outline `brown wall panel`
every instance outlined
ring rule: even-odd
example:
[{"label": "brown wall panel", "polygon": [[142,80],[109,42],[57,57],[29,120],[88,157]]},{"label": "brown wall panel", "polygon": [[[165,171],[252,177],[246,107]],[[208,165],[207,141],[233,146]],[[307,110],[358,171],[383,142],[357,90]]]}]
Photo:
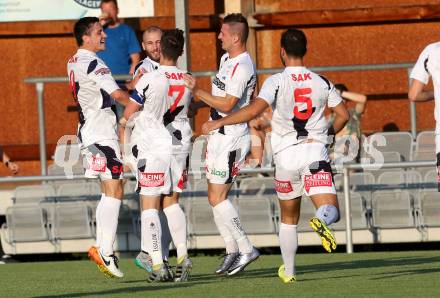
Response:
[{"label": "brown wall panel", "polygon": [[[206,0],[202,1],[191,0],[189,3],[189,15],[210,15],[215,13],[215,0]],[[155,12],[155,16],[174,16],[174,0],[154,0]]]},{"label": "brown wall panel", "polygon": [[289,0],[255,0],[256,11],[261,12],[277,12],[284,11],[307,10],[336,9],[358,8],[365,7],[381,7],[405,5],[439,4],[440,4],[440,1],[436,0],[390,0],[386,1],[380,0],[340,0],[336,1],[320,0],[297,0],[293,1]]},{"label": "brown wall panel", "polygon": [[[414,62],[424,47],[428,44],[436,41],[440,33],[440,28],[436,22],[423,23],[332,27],[328,28],[309,28],[304,30],[308,38],[308,47],[309,51],[304,62],[309,66],[324,66],[339,65],[395,63]],[[342,82],[354,91],[358,91],[376,97],[381,94],[401,94],[402,101],[392,100],[372,101],[367,104],[367,110],[361,127],[367,132],[381,131],[385,122],[394,121],[401,130],[410,130],[408,104],[403,95],[407,92],[408,84],[407,71],[403,70],[326,73],[327,77],[335,83]],[[282,67],[279,57],[279,49],[280,37],[283,30],[262,30],[257,31],[258,68]],[[419,107],[418,129],[430,129],[434,127],[434,121],[431,110],[432,104],[426,104]],[[384,106],[388,107],[386,113],[382,112]],[[429,116],[421,117],[420,113]]]}]

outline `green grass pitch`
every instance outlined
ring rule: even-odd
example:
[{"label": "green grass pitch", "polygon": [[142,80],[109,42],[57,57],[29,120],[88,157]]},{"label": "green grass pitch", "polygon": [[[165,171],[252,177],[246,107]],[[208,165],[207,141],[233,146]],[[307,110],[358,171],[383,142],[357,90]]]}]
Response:
[{"label": "green grass pitch", "polygon": [[90,261],[29,262],[0,265],[0,297],[173,297],[440,297],[440,251],[416,251],[414,252],[380,252],[356,253],[349,255],[343,253],[329,254],[297,254],[297,283],[285,285],[280,282],[277,276],[277,270],[282,260],[279,255],[263,255],[244,272],[235,277],[219,277],[212,273],[219,261],[217,257],[202,256],[193,258],[194,267],[190,281],[182,283],[147,284],[144,272],[136,267],[131,259],[122,259],[120,265],[125,274],[123,279],[115,280],[109,279],[102,275]]}]

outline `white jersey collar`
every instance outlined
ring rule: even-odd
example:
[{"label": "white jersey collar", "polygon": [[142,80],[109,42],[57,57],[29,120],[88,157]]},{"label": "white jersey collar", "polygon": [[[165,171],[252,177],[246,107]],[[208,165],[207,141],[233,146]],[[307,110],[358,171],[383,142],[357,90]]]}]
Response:
[{"label": "white jersey collar", "polygon": [[96,53],[92,51],[85,49],[80,48],[80,49],[77,50],[77,54],[84,54],[91,55],[97,57]]}]

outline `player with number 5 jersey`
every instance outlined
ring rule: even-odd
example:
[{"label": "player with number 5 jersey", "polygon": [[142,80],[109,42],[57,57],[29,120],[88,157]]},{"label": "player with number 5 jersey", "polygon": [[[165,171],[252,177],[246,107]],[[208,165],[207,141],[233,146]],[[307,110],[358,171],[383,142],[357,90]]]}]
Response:
[{"label": "player with number 5 jersey", "polygon": [[[305,67],[303,63],[303,58],[307,50],[307,40],[305,35],[301,30],[289,29],[282,34],[280,55],[283,63],[286,67],[283,72],[269,77],[264,83],[257,99],[249,105],[230,115],[216,121],[208,122],[203,125],[203,132],[207,133],[222,126],[246,122],[264,112],[271,105],[273,110],[271,145],[275,162],[275,185],[281,209],[281,219],[279,236],[282,255],[284,263],[279,269],[278,274],[281,280],[285,283],[295,282],[295,256],[298,245],[297,232],[297,224],[299,219],[301,196],[306,195],[310,197],[317,209],[315,217],[310,219],[310,224],[320,237],[324,248],[329,252],[336,250],[336,241],[328,226],[339,220],[339,209],[327,150],[328,134],[334,134],[343,128],[348,119],[348,113],[341,99],[332,83],[322,76],[314,73]],[[333,126],[329,127],[324,117],[324,111],[327,106],[336,114]]]}]

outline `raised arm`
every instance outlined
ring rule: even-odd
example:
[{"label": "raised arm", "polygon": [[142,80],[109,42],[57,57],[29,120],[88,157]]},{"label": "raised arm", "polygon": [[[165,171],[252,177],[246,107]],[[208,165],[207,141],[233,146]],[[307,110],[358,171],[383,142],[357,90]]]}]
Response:
[{"label": "raised arm", "polygon": [[248,106],[244,107],[237,111],[227,116],[220,119],[214,121],[210,121],[203,124],[202,129],[203,134],[207,134],[211,131],[219,128],[223,126],[247,122],[252,119],[253,119],[265,111],[269,107],[268,103],[264,100],[260,98],[256,98],[255,100],[251,102]]},{"label": "raised arm", "polygon": [[409,90],[408,95],[409,100],[414,102],[419,101],[426,101],[433,100],[434,98],[434,92],[432,91],[423,91],[425,84],[417,79],[412,79],[411,82]]}]

